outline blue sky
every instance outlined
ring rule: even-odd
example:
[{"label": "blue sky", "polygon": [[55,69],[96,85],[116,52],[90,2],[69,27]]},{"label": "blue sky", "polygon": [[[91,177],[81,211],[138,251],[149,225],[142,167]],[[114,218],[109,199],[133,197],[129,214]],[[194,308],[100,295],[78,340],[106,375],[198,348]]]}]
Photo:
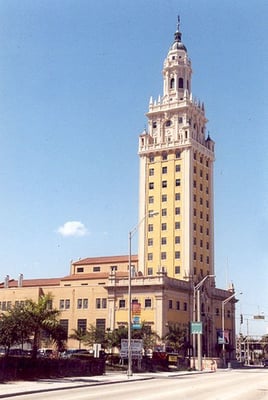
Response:
[{"label": "blue sky", "polygon": [[[7,273],[14,279],[22,272],[26,278],[63,276],[69,273],[70,260],[93,256],[127,254],[128,232],[138,221],[138,136],[144,128],[150,95],[156,98],[162,91],[162,66],[176,28],[177,15],[180,14],[182,36],[193,65],[193,94],[205,102],[208,123],[207,128],[216,144],[215,181],[215,263],[217,286],[224,288],[231,282],[243,293],[237,307],[238,313],[243,312],[245,320],[241,331],[256,334],[267,329],[268,249],[268,170],[267,166],[268,86],[268,27],[267,22],[268,4],[266,0],[245,1],[239,0],[99,0],[0,0],[0,222],[0,255],[2,280]],[[264,322],[255,321],[252,316],[262,313],[267,316]]]}]

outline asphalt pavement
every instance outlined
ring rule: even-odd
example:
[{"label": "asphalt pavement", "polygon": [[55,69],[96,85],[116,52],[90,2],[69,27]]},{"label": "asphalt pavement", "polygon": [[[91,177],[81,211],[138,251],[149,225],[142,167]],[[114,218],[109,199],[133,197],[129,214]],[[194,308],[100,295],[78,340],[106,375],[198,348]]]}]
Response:
[{"label": "asphalt pavement", "polygon": [[[72,388],[85,387],[123,382],[127,383],[128,381],[139,380],[153,379],[157,377],[166,378],[173,377],[181,375],[201,373],[198,371],[187,372],[189,371],[183,371],[181,372],[175,371],[173,372],[149,373],[135,373],[131,376],[129,376],[125,373],[118,373],[110,372],[100,376],[59,378],[51,379],[41,379],[33,381],[13,381],[4,383],[0,383],[0,398],[7,398],[17,396],[24,394],[39,393],[50,391],[63,390]],[[202,373],[206,372],[212,372],[210,371],[203,371]]]}]

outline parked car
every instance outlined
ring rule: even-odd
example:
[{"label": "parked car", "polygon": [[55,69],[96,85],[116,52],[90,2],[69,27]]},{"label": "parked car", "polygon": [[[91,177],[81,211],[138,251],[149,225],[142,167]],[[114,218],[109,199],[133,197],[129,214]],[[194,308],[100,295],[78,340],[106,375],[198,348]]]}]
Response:
[{"label": "parked car", "polygon": [[62,353],[61,354],[61,358],[71,358],[73,356],[81,354],[89,354],[89,351],[85,349],[69,349],[67,350]]},{"label": "parked car", "polygon": [[37,353],[37,357],[40,358],[48,358],[52,357],[53,353],[53,349],[47,348],[40,348],[42,349],[38,349]]}]

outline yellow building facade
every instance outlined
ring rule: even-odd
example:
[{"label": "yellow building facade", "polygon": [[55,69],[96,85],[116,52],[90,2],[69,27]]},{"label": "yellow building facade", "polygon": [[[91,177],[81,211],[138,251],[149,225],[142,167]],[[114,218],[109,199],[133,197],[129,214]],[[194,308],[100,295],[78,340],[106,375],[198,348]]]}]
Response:
[{"label": "yellow building facade", "polygon": [[[174,38],[164,63],[163,74],[163,96],[154,101],[150,100],[148,114],[148,128],[139,137],[140,176],[139,189],[138,255],[132,255],[131,261],[134,272],[131,282],[132,290],[131,302],[140,306],[140,321],[144,322],[161,337],[167,333],[169,324],[176,324],[187,331],[189,343],[193,342],[190,332],[190,322],[197,319],[196,289],[200,283],[200,318],[203,324],[203,353],[209,356],[217,355],[218,337],[222,327],[222,317],[231,347],[235,347],[235,298],[226,304],[222,315],[223,301],[233,295],[233,291],[216,288],[214,264],[214,218],[213,179],[214,143],[206,132],[206,119],[204,105],[192,97],[191,80],[192,70],[186,47],[182,42],[179,23]],[[92,325],[107,330],[117,329],[121,326],[128,326],[129,300],[128,296],[129,280],[129,255],[86,258],[72,263],[68,276],[51,279],[23,279],[22,274],[17,281],[8,277],[0,284],[0,311],[4,312],[14,305],[29,299],[37,300],[42,294],[53,293],[53,306],[61,311],[60,321],[70,336],[76,329],[85,329]],[[68,339],[68,347],[78,347],[78,342],[73,339]]]}]

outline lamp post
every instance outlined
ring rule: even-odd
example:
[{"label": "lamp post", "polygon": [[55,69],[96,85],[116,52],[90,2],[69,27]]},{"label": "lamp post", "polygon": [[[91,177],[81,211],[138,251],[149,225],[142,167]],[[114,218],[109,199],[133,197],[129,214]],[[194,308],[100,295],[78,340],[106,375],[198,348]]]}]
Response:
[{"label": "lamp post", "polygon": [[[225,328],[225,320],[224,311],[225,305],[237,295],[237,293],[233,293],[233,294],[224,300],[222,302],[222,345],[223,361],[223,365],[225,368],[226,362],[225,345],[225,334],[224,336]],[[242,294],[241,292],[240,294]]]},{"label": "lamp post", "polygon": [[[200,289],[201,287],[208,278],[212,278],[216,276],[214,275],[206,275],[195,287],[194,285],[193,314],[193,318],[195,322],[197,322],[195,321],[201,322],[201,315],[200,294]],[[197,344],[198,356],[198,370],[201,371],[202,367],[202,349],[201,334],[200,332],[197,334],[198,338]],[[196,356],[195,339],[193,344],[194,350],[194,360]],[[197,314],[196,316],[196,312],[195,308],[197,308]],[[197,294],[197,303],[196,300],[196,292]],[[194,306],[198,305],[197,306],[197,307]]]},{"label": "lamp post", "polygon": [[147,216],[152,217],[159,214],[160,213],[156,212],[150,211],[149,213],[144,215],[144,216],[139,222],[133,229],[129,231],[128,239],[129,243],[129,260],[128,283],[128,365],[127,376],[129,377],[133,375],[132,366],[132,349],[131,345],[132,329],[132,266],[131,268],[132,260],[132,239],[134,235],[137,231],[139,227],[144,220]]}]

